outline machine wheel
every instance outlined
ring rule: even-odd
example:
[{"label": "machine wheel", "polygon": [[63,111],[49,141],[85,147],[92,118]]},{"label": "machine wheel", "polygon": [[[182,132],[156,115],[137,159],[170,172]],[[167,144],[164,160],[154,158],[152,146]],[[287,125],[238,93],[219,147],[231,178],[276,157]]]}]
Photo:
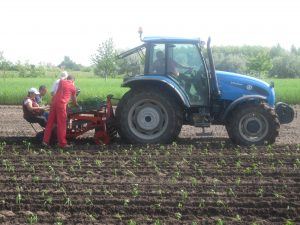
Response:
[{"label": "machine wheel", "polygon": [[178,136],[182,126],[183,120],[183,113],[181,108],[168,93],[158,88],[153,88],[151,89],[147,89],[131,90],[125,94],[119,103],[116,110],[116,116],[118,127],[118,132],[122,139],[129,143],[170,143]]},{"label": "machine wheel", "polygon": [[230,138],[235,144],[248,146],[251,145],[258,145],[271,144],[275,142],[275,140],[279,133],[280,124],[274,110],[265,104],[253,105],[255,104],[243,105],[234,110],[231,115],[226,126],[227,131]]}]

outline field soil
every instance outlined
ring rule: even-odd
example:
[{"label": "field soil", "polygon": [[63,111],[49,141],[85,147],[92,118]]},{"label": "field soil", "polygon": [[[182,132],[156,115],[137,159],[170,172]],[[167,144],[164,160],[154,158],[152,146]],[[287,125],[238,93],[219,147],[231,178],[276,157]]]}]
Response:
[{"label": "field soil", "polygon": [[[29,123],[24,120],[22,114],[22,108],[19,106],[6,106],[0,105],[0,138],[2,139],[8,137],[11,139],[17,138],[32,137],[36,134],[34,130]],[[179,141],[190,139],[195,139],[200,141],[204,139],[208,140],[216,138],[223,139],[225,141],[229,141],[228,136],[226,130],[223,126],[214,126],[205,129],[205,134],[203,134],[201,128],[197,128],[190,126],[183,126],[182,130],[179,137]],[[288,144],[299,143],[300,131],[300,118],[296,117],[293,122],[287,125],[281,125],[279,137],[276,140],[276,144]],[[300,104],[293,107],[295,108],[296,113],[300,112]],[[35,123],[34,127],[38,132],[42,129]]]},{"label": "field soil", "polygon": [[99,146],[83,141],[70,150],[48,149],[32,142],[35,132],[27,122],[23,120],[21,107],[12,106],[0,106],[0,224],[147,224],[264,224],[269,225],[300,224],[300,163],[299,118],[289,125],[281,127],[280,135],[275,145],[260,147],[239,147],[231,144],[224,129],[216,126],[205,131],[214,133],[211,137],[197,136],[202,131],[185,125],[177,142],[170,145],[125,145],[117,142],[107,146]]}]

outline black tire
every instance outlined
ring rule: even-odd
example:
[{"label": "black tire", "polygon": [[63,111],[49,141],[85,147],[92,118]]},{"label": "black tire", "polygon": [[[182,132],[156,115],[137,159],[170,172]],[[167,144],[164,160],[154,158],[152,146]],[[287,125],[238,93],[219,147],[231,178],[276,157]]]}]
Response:
[{"label": "black tire", "polygon": [[118,132],[123,141],[130,143],[138,143],[142,144],[151,143],[171,143],[179,135],[183,121],[183,112],[180,106],[167,92],[157,88],[153,88],[151,89],[147,88],[145,89],[133,89],[126,93],[120,101],[116,110],[116,117]]},{"label": "black tire", "polygon": [[278,119],[274,110],[266,104],[244,104],[239,107],[232,112],[228,120],[226,127],[229,137],[235,144],[248,146],[253,145],[259,145],[274,144],[275,140],[279,133],[280,124]]}]

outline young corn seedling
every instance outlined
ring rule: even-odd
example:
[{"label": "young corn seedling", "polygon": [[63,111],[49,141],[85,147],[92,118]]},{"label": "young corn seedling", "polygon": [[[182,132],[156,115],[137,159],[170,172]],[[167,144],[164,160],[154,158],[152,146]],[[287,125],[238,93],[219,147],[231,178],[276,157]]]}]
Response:
[{"label": "young corn seedling", "polygon": [[235,220],[239,222],[243,221],[242,220],[239,214],[238,213],[235,217]]},{"label": "young corn seedling", "polygon": [[237,196],[233,190],[234,189],[230,188],[229,189],[227,192],[229,196],[237,197]]},{"label": "young corn seedling", "polygon": [[289,219],[285,221],[284,225],[295,225],[297,224],[293,221]]},{"label": "young corn seedling", "polygon": [[177,206],[180,210],[181,209],[183,208],[183,203],[181,202],[179,202]]},{"label": "young corn seedling", "polygon": [[104,162],[98,159],[96,159],[95,162],[96,166],[100,168],[102,165],[103,163]]},{"label": "young corn seedling", "polygon": [[138,184],[134,184],[132,188],[132,192],[131,192],[133,197],[138,197],[140,194],[140,192],[138,188]]},{"label": "young corn seedling", "polygon": [[27,218],[27,222],[30,224],[36,224],[38,221],[38,216],[35,214],[30,214]]},{"label": "young corn seedling", "polygon": [[91,199],[87,197],[85,199],[85,205],[89,206],[93,206],[94,205]]},{"label": "young corn seedling", "polygon": [[219,199],[217,200],[217,204],[220,208],[220,206],[226,209],[228,208],[224,201]]},{"label": "young corn seedling", "polygon": [[85,188],[84,193],[90,195],[88,196],[92,196],[93,192],[93,190],[91,189],[86,189]]},{"label": "young corn seedling", "polygon": [[44,206],[51,206],[53,202],[53,198],[50,196],[45,196],[44,202]]},{"label": "young corn seedling", "polygon": [[3,155],[6,144],[6,142],[0,142],[0,155]]},{"label": "young corn seedling", "polygon": [[262,198],[264,193],[264,189],[262,187],[261,188],[260,187],[256,193],[257,195],[258,196]]},{"label": "young corn seedling", "polygon": [[240,169],[241,167],[241,165],[242,163],[240,159],[235,163],[237,164],[235,164],[237,169]]},{"label": "young corn seedling", "polygon": [[190,145],[188,148],[187,152],[189,156],[191,156],[193,152],[193,145]]},{"label": "young corn seedling", "polygon": [[129,205],[130,201],[129,199],[124,199],[123,206],[126,207]]},{"label": "young corn seedling", "polygon": [[123,215],[119,213],[118,213],[113,216],[121,221],[123,220],[124,215]]},{"label": "young corn seedling", "polygon": [[190,178],[192,186],[195,187],[198,183],[197,179],[194,177],[192,177]]},{"label": "young corn seedling", "polygon": [[6,159],[7,160],[3,160],[2,162],[5,167],[5,170],[8,172],[10,172],[14,173],[15,171],[15,167],[10,161]]},{"label": "young corn seedling", "polygon": [[175,215],[175,217],[177,220],[181,220],[182,216],[183,215],[179,212],[176,212]]},{"label": "young corn seedling", "polygon": [[159,220],[161,219],[156,219],[154,223],[154,225],[163,225],[164,223]]},{"label": "young corn seedling", "polygon": [[95,214],[88,214],[88,219],[93,222],[97,221],[96,216]]},{"label": "young corn seedling", "polygon": [[19,205],[21,204],[22,198],[21,194],[19,192],[16,197],[16,204]]},{"label": "young corn seedling", "polygon": [[69,206],[69,207],[72,206],[72,202],[70,197],[66,196],[64,200],[64,205]]},{"label": "young corn seedling", "polygon": [[202,198],[199,202],[198,207],[201,209],[205,208],[205,200],[203,199]]},{"label": "young corn seedling", "polygon": [[106,195],[112,197],[113,197],[113,195],[111,191],[107,190],[107,189],[105,186],[103,189],[104,195]]},{"label": "young corn seedling", "polygon": [[293,164],[294,168],[295,171],[297,169],[300,168],[300,161],[297,157],[295,160],[295,163]]},{"label": "young corn seedling", "polygon": [[81,168],[81,164],[82,162],[80,158],[76,158],[76,160],[75,164],[78,168],[80,171],[82,167]]},{"label": "young corn seedling", "polygon": [[35,183],[39,183],[40,179],[40,177],[38,176],[33,176],[32,178],[32,182]]},{"label": "young corn seedling", "polygon": [[276,198],[283,199],[285,198],[283,195],[277,192],[273,192],[273,193]]},{"label": "young corn seedling", "polygon": [[23,141],[23,143],[25,146],[28,152],[30,152],[30,148],[31,144],[29,141]]},{"label": "young corn seedling", "polygon": [[219,218],[216,223],[216,225],[225,225],[225,222],[220,218]]},{"label": "young corn seedling", "polygon": [[137,225],[137,222],[132,219],[130,219],[127,224],[130,225]]},{"label": "young corn seedling", "polygon": [[181,192],[181,198],[184,203],[188,198],[188,192],[184,190],[179,191]]}]

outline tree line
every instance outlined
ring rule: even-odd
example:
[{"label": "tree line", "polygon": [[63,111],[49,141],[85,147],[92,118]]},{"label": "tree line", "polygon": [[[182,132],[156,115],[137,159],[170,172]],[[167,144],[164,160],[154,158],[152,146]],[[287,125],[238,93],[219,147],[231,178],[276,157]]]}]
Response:
[{"label": "tree line", "polygon": [[[293,46],[288,50],[278,44],[272,47],[252,46],[213,46],[213,52],[214,60],[216,69],[226,71],[250,75],[258,77],[293,78],[300,78],[300,49]],[[45,74],[47,70],[59,67],[63,67],[67,70],[76,71],[83,71],[88,72],[93,71],[94,74],[101,77],[114,77],[117,75],[128,75],[142,73],[144,58],[139,55],[132,55],[123,59],[118,59],[117,55],[123,51],[116,49],[112,37],[99,44],[95,54],[91,55],[91,66],[83,66],[74,62],[69,56],[65,56],[62,62],[58,65],[34,65],[27,63],[20,63],[22,62],[13,63],[7,60],[4,56],[3,52],[0,52],[0,69],[3,75],[9,71],[15,71],[19,77],[33,77],[46,75]],[[206,52],[204,48],[204,56]]]}]

